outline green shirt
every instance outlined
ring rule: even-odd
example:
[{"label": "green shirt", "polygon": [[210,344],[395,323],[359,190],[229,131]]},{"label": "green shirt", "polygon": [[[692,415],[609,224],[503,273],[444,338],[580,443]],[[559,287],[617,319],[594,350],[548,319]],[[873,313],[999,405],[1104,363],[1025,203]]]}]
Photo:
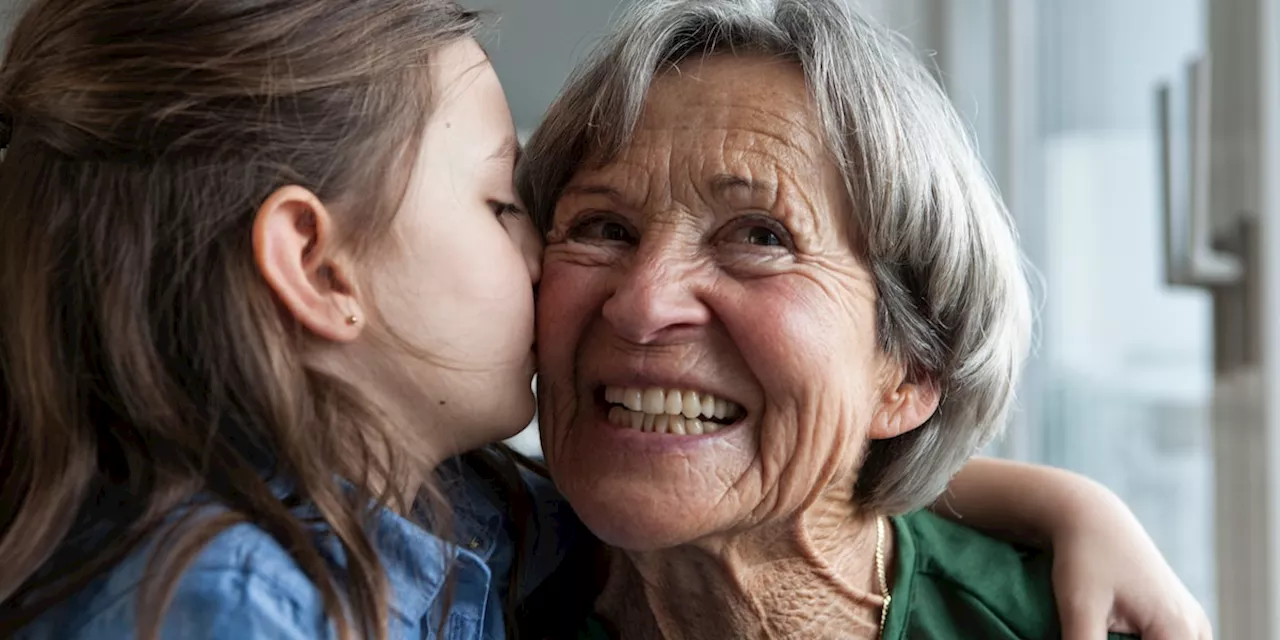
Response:
[{"label": "green shirt", "polygon": [[[964,639],[1019,640],[1059,639],[1061,631],[1052,585],[1052,555],[1046,552],[1023,548],[995,539],[927,511],[919,511],[893,519],[896,544],[892,598],[882,640]],[[1133,637],[1120,634],[1108,634],[1111,640]]]},{"label": "green shirt", "polygon": [[[1052,640],[1060,637],[1060,624],[1051,584],[1052,556],[1047,552],[1022,548],[992,538],[927,511],[920,511],[892,519],[896,543],[892,599],[882,636],[883,640]],[[606,640],[612,637],[605,622],[593,617],[583,622],[577,636],[579,640]],[[1122,634],[1109,634],[1109,640],[1133,638]]]}]

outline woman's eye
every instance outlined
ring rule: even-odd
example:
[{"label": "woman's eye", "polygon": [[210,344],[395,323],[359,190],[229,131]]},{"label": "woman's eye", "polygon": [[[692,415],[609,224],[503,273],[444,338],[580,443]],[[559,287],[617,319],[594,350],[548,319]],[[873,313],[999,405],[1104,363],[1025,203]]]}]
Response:
[{"label": "woman's eye", "polygon": [[792,246],[791,236],[788,232],[777,220],[767,216],[751,215],[739,220],[736,226],[730,228],[727,236],[722,236],[730,242],[766,248],[788,248]]},{"label": "woman's eye", "polygon": [[569,235],[574,239],[579,240],[634,244],[635,235],[627,225],[617,220],[599,217],[594,217],[586,220],[574,226]]},{"label": "woman's eye", "polygon": [[756,226],[745,229],[744,236],[744,240],[749,244],[760,246],[773,247],[780,247],[784,245],[783,241],[773,230],[763,227]]}]

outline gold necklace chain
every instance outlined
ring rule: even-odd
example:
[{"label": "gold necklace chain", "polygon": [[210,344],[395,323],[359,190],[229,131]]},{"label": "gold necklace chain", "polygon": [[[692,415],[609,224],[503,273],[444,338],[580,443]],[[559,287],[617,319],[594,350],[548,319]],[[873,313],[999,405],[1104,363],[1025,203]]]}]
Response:
[{"label": "gold necklace chain", "polygon": [[887,574],[884,556],[884,533],[885,529],[883,517],[877,517],[876,525],[877,529],[877,537],[875,555],[875,566],[881,594],[883,599],[879,633],[879,637],[883,640],[885,627],[891,599],[887,584]]}]

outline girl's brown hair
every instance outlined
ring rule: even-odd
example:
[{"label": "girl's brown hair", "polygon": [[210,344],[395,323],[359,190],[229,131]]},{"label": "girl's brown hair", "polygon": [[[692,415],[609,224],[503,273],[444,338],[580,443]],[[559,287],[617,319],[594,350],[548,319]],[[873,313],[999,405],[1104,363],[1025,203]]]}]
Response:
[{"label": "girl's brown hair", "polygon": [[[473,33],[478,17],[446,0],[39,0],[17,24],[0,75],[0,181],[0,603],[0,636],[7,635],[100,575],[151,537],[162,535],[138,609],[141,636],[157,636],[165,605],[185,566],[222,530],[248,521],[274,536],[316,585],[341,636],[386,637],[389,595],[383,570],[365,529],[374,508],[390,499],[368,491],[400,476],[393,433],[352,387],[307,365],[301,356],[309,338],[280,307],[253,265],[251,228],[259,205],[286,184],[307,187],[334,210],[343,238],[357,255],[387,235],[430,104],[425,66],[434,49]],[[314,506],[348,559],[341,584],[318,552],[308,526],[289,509],[302,501]],[[171,521],[174,513],[202,498],[224,506],[212,516]],[[69,541],[89,522],[105,545],[68,555]],[[348,491],[334,479],[354,458],[363,473]],[[275,477],[293,488],[284,500],[273,490]]]}]

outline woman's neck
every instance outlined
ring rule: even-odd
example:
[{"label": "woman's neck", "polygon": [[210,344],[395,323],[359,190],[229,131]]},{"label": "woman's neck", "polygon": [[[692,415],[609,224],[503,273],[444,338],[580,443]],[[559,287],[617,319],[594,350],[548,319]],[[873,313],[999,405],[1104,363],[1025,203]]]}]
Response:
[{"label": "woman's neck", "polygon": [[[624,639],[733,637],[750,638],[878,638],[881,615],[881,592],[876,573],[876,517],[855,514],[850,505],[817,504],[790,522],[756,528],[744,534],[705,540],[676,548],[647,552],[614,551],[609,580],[597,603],[597,610],[624,631]],[[890,565],[892,534],[887,526],[883,540],[885,564]]]}]

